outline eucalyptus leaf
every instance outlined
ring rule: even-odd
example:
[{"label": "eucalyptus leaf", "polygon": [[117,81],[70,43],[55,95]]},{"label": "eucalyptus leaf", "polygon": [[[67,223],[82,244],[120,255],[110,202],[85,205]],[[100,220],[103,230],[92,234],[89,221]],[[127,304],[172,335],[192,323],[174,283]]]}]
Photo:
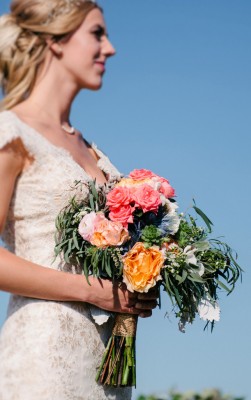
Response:
[{"label": "eucalyptus leaf", "polygon": [[201,283],[205,283],[204,279],[198,274],[195,272],[190,272],[188,276],[188,279],[192,280],[192,281]]},{"label": "eucalyptus leaf", "polygon": [[212,228],[210,228],[214,225],[213,224],[210,220],[204,213],[204,212],[194,205],[193,207],[196,212],[203,220],[207,226],[210,233],[212,232]]},{"label": "eucalyptus leaf", "polygon": [[216,279],[216,281],[220,287],[224,289],[225,290],[230,293],[231,291],[227,286],[220,281],[221,280]]},{"label": "eucalyptus leaf", "polygon": [[209,242],[205,241],[197,241],[199,242],[195,242],[193,245],[193,248],[194,246],[197,250],[201,251],[205,251],[209,249],[210,247],[210,246]]}]

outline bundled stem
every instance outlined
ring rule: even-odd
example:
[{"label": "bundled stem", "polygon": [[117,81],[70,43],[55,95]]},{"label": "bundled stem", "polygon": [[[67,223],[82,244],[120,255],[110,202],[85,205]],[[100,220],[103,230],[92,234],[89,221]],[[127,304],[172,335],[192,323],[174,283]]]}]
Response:
[{"label": "bundled stem", "polygon": [[139,317],[129,314],[117,314],[114,325],[112,335],[109,340],[96,377],[96,381],[104,385],[117,387],[122,386],[136,386],[136,363],[135,346],[136,338],[137,318]]}]

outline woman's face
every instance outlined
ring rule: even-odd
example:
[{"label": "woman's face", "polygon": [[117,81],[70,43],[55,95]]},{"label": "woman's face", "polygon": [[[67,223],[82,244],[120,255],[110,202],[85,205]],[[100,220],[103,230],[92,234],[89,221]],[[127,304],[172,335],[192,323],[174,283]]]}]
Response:
[{"label": "woman's face", "polygon": [[62,55],[60,62],[64,69],[65,73],[77,84],[79,88],[85,88],[95,90],[99,89],[102,85],[102,78],[105,71],[105,65],[107,58],[115,54],[115,50],[108,39],[105,22],[102,14],[99,9],[93,9],[87,16],[82,24],[67,40],[63,40],[60,44],[62,51]]}]

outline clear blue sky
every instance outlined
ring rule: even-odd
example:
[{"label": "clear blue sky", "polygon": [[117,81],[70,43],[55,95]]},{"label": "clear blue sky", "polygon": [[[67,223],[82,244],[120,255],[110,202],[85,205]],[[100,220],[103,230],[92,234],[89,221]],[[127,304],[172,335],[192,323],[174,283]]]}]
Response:
[{"label": "clear blue sky", "polygon": [[[238,251],[240,264],[244,267],[243,283],[238,285],[235,293],[228,297],[221,295],[221,321],[217,324],[213,333],[203,331],[203,323],[199,320],[183,334],[178,331],[175,317],[170,314],[170,319],[164,317],[166,311],[170,311],[170,303],[164,297],[161,311],[157,310],[151,319],[140,320],[137,339],[138,385],[133,397],[140,393],[162,393],[173,387],[182,390],[216,387],[226,392],[251,398],[250,373],[251,341],[250,337],[251,323],[251,277],[250,268],[251,250],[250,235],[251,163],[250,159],[251,93],[251,0],[108,0],[102,0],[110,37],[117,50],[117,55],[109,61],[103,89],[99,93],[83,92],[77,99],[73,110],[72,121],[82,131],[86,138],[95,142],[107,153],[120,170],[126,173],[135,168],[148,168],[168,178],[176,189],[181,210],[187,209],[193,197],[214,223],[216,236],[224,235],[226,241]],[[7,295],[0,294],[1,305],[0,316],[2,324],[6,310]],[[0,7],[1,14],[6,10],[9,2],[2,0]]]}]

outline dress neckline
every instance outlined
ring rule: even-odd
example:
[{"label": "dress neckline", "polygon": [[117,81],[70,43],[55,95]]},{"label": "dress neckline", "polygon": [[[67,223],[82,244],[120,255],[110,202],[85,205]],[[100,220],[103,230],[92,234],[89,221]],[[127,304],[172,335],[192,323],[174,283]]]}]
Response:
[{"label": "dress neckline", "polygon": [[[83,172],[84,172],[89,181],[94,181],[95,179],[88,173],[86,171],[74,158],[70,152],[70,151],[65,148],[61,146],[58,146],[54,144],[36,129],[31,126],[21,119],[14,111],[10,110],[6,110],[5,112],[12,116],[19,124],[28,129],[34,134],[48,146],[57,151],[63,153]],[[82,140],[86,142],[86,144],[90,145],[90,146],[94,152],[97,158],[97,162],[96,163],[97,167],[101,170],[105,177],[107,182],[109,181],[109,175],[99,166],[100,162],[104,156],[104,154],[98,150],[96,145],[92,142],[90,143],[87,141],[82,137]],[[105,184],[96,182],[98,186],[102,186]]]}]

